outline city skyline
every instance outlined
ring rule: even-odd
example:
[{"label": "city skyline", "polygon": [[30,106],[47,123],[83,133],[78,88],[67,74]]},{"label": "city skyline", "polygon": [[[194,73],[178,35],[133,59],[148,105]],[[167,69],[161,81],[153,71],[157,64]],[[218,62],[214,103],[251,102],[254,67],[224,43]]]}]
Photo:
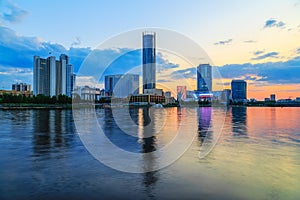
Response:
[{"label": "city skyline", "polygon": [[[32,85],[32,75],[33,71],[32,56],[37,55],[44,57],[49,56],[49,52],[56,56],[62,53],[69,55],[76,73],[85,57],[100,43],[110,37],[124,31],[141,27],[162,27],[176,31],[188,36],[204,48],[212,60],[211,66],[217,66],[223,78],[224,84],[229,88],[232,79],[245,79],[248,84],[248,96],[261,100],[273,93],[279,98],[295,98],[300,95],[300,67],[300,26],[299,22],[300,16],[300,8],[299,1],[290,1],[238,2],[228,1],[224,2],[220,1],[214,2],[194,1],[186,3],[172,2],[155,2],[149,7],[145,7],[143,2],[131,2],[141,9],[133,9],[128,5],[120,2],[123,12],[117,7],[113,6],[113,2],[107,3],[91,1],[93,9],[89,12],[83,12],[88,8],[76,1],[71,4],[61,2],[61,6],[65,5],[70,8],[62,12],[58,12],[56,16],[50,15],[50,11],[56,8],[54,4],[45,0],[42,4],[31,1],[1,1],[0,29],[1,41],[0,48],[3,55],[0,59],[0,89],[9,89],[14,82],[24,82]],[[194,66],[189,66],[179,60],[167,56],[157,53],[158,64],[167,64],[174,67],[174,71],[185,73],[195,79]],[[155,8],[164,13],[165,18],[157,11],[151,20],[141,14]],[[78,12],[91,13],[81,16],[84,20],[74,20],[74,16],[71,12]],[[174,11],[181,11],[185,14],[178,16],[167,9],[171,5]],[[157,84],[168,81],[157,77]],[[107,54],[122,52],[122,47],[117,51],[112,51]],[[124,16],[128,17],[130,23],[124,23]],[[58,34],[53,30],[63,30],[63,34]],[[101,12],[96,12],[99,7],[106,8]],[[140,61],[140,55],[136,54],[135,60]],[[48,26],[40,28],[41,21]],[[116,11],[115,16],[111,14],[112,9]],[[58,23],[62,19],[69,23]],[[191,84],[193,88],[189,89],[196,89],[196,84]],[[94,21],[100,23],[92,27]],[[129,65],[122,62],[119,66]],[[195,12],[202,9],[204,12]]]}]

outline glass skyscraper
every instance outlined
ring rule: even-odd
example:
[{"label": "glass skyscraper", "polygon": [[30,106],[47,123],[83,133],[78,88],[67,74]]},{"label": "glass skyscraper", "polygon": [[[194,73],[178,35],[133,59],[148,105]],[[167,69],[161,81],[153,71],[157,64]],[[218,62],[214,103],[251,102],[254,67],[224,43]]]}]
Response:
[{"label": "glass skyscraper", "polygon": [[242,80],[232,80],[231,85],[232,95],[232,99],[235,101],[242,100],[246,100],[247,98],[247,85],[246,81]]},{"label": "glass skyscraper", "polygon": [[60,56],[60,60],[56,60],[55,56],[51,56],[46,59],[42,58],[38,56],[34,56],[34,62],[33,85],[33,91],[34,95],[42,94],[46,96],[57,96],[61,94],[71,97],[71,91],[73,90],[72,86],[75,85],[71,83],[71,76],[73,76],[73,66],[69,64],[69,59],[67,55],[63,54]]},{"label": "glass skyscraper", "polygon": [[156,41],[156,37],[155,33],[149,32],[144,32],[142,36],[143,48],[142,52],[143,66],[143,94],[145,89],[155,89],[156,87]]},{"label": "glass skyscraper", "polygon": [[197,91],[202,92],[211,92],[212,90],[212,69],[211,65],[207,64],[200,64],[197,68]]}]

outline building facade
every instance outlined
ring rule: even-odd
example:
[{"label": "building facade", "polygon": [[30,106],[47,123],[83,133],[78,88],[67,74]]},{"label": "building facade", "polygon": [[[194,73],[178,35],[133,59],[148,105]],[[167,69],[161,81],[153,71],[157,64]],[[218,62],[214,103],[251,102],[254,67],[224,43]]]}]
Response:
[{"label": "building facade", "polygon": [[211,65],[207,64],[200,64],[197,68],[197,91],[202,92],[211,92],[212,90],[212,69]]},{"label": "building facade", "polygon": [[185,100],[187,97],[187,90],[186,86],[177,86],[177,99],[178,101]]},{"label": "building facade", "polygon": [[233,101],[247,100],[247,85],[246,81],[242,80],[232,80],[231,84],[232,98]]},{"label": "building facade", "polygon": [[105,76],[105,91],[108,96],[112,96],[118,98],[124,98],[130,95],[135,94],[133,95],[139,94],[139,75],[135,74],[120,74],[116,75],[109,75]]},{"label": "building facade", "polygon": [[74,80],[72,80],[72,76],[74,76],[73,70],[73,66],[69,63],[69,59],[67,55],[61,53],[60,59],[56,60],[55,56],[51,56],[45,59],[38,56],[34,56],[34,62],[33,85],[33,91],[34,95],[42,94],[46,96],[51,96],[66,95],[71,97],[74,84]]},{"label": "building facade", "polygon": [[17,84],[12,84],[12,90],[15,91],[29,91],[30,93],[31,89],[31,85],[30,84],[22,83],[15,83]]},{"label": "building facade", "polygon": [[156,37],[155,33],[144,32],[142,36],[143,49],[142,49],[143,69],[143,94],[145,89],[155,89],[156,87]]}]

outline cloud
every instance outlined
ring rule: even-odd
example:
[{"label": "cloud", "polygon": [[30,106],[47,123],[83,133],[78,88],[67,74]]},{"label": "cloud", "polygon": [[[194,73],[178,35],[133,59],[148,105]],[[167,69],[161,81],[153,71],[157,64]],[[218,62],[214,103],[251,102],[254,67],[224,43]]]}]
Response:
[{"label": "cloud", "polygon": [[284,22],[276,20],[277,19],[270,19],[266,21],[264,27],[265,28],[269,28],[273,27],[280,28],[284,28],[286,24]]},{"label": "cloud", "polygon": [[[104,71],[104,75],[107,74],[126,73],[137,66],[141,68],[142,56],[141,49],[135,49],[137,50],[123,48],[107,49],[97,49],[93,50],[89,47],[85,48],[72,47],[68,50],[62,45],[55,43],[46,42],[37,37],[32,37],[20,36],[14,31],[6,27],[0,26],[0,66],[2,66],[0,76],[0,80],[4,79],[3,75],[6,75],[5,79],[10,81],[2,82],[0,87],[11,88],[11,81],[17,79],[16,76],[21,75],[20,71],[16,71],[14,76],[10,73],[10,69],[16,68],[31,69],[33,68],[33,56],[36,55],[45,58],[49,56],[49,52],[58,59],[59,55],[63,53],[68,55],[70,59],[70,63],[74,66],[74,72],[77,73],[83,62],[90,69],[87,75],[94,76],[99,69],[108,68]],[[162,54],[157,53],[157,69],[161,72],[171,69],[175,69],[179,67],[179,65],[171,62],[164,58]],[[32,75],[30,79],[26,79],[26,82],[32,83]],[[7,76],[12,76],[11,79]],[[104,66],[106,62],[107,66]],[[88,59],[86,59],[88,55]]]},{"label": "cloud", "polygon": [[5,0],[1,0],[0,3],[0,24],[3,23],[7,22],[10,23],[16,23],[21,21],[28,13],[27,11],[22,9],[15,4],[10,1]]},{"label": "cloud", "polygon": [[258,41],[252,40],[248,40],[244,41],[244,43],[256,43]]},{"label": "cloud", "polygon": [[171,78],[174,79],[181,79],[196,78],[196,74],[197,70],[196,67],[190,67],[192,68],[188,68],[174,71],[171,73]]},{"label": "cloud", "polygon": [[300,48],[297,49],[297,54],[300,54]]},{"label": "cloud", "polygon": [[259,50],[252,53],[255,55],[259,55],[265,52],[264,51],[264,50]]},{"label": "cloud", "polygon": [[216,45],[226,45],[232,43],[233,40],[232,39],[228,39],[228,40],[219,41],[213,44]]},{"label": "cloud", "polygon": [[0,65],[0,89],[11,89],[11,85],[16,82],[23,82],[27,83],[32,84],[32,80],[33,72],[31,68],[25,68],[9,67]]},{"label": "cloud", "polygon": [[160,83],[170,82],[170,80],[168,79],[158,79],[157,82]]},{"label": "cloud", "polygon": [[257,57],[252,58],[252,60],[260,60],[268,58],[278,58],[279,53],[277,52],[272,52],[266,53],[262,55],[260,55],[260,54],[264,52],[255,52],[259,54],[256,54],[254,52],[254,55],[258,55]]},{"label": "cloud", "polygon": [[226,79],[230,79],[241,78],[247,80],[255,80],[256,84],[266,83],[273,84],[287,84],[300,83],[300,56],[284,62],[270,62],[255,64],[248,63],[240,64],[230,64],[218,67],[219,70],[222,77]]},{"label": "cloud", "polygon": [[71,48],[72,47],[76,46],[81,45],[81,41],[80,37],[77,36],[75,39],[75,41],[71,44]]}]

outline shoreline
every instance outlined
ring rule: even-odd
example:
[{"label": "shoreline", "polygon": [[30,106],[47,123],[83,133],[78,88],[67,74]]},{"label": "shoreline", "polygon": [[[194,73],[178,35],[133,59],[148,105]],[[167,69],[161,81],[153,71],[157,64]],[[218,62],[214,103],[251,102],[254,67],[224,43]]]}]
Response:
[{"label": "shoreline", "polygon": [[[18,104],[10,103],[12,104],[6,103],[4,104],[0,104],[0,109],[3,110],[11,110],[34,109],[72,109],[72,104]],[[283,105],[235,105],[221,106],[224,107],[300,107],[300,105],[288,105],[281,104]],[[108,104],[102,104],[104,105],[98,104],[97,104],[92,105],[98,108],[108,108],[111,106]],[[182,105],[180,106],[166,106],[163,108],[174,107],[192,107],[190,106],[192,105]],[[205,107],[205,106],[193,105],[192,106],[195,107]],[[140,106],[130,105],[130,107],[142,107]],[[206,106],[207,107],[220,107],[218,106]]]}]

